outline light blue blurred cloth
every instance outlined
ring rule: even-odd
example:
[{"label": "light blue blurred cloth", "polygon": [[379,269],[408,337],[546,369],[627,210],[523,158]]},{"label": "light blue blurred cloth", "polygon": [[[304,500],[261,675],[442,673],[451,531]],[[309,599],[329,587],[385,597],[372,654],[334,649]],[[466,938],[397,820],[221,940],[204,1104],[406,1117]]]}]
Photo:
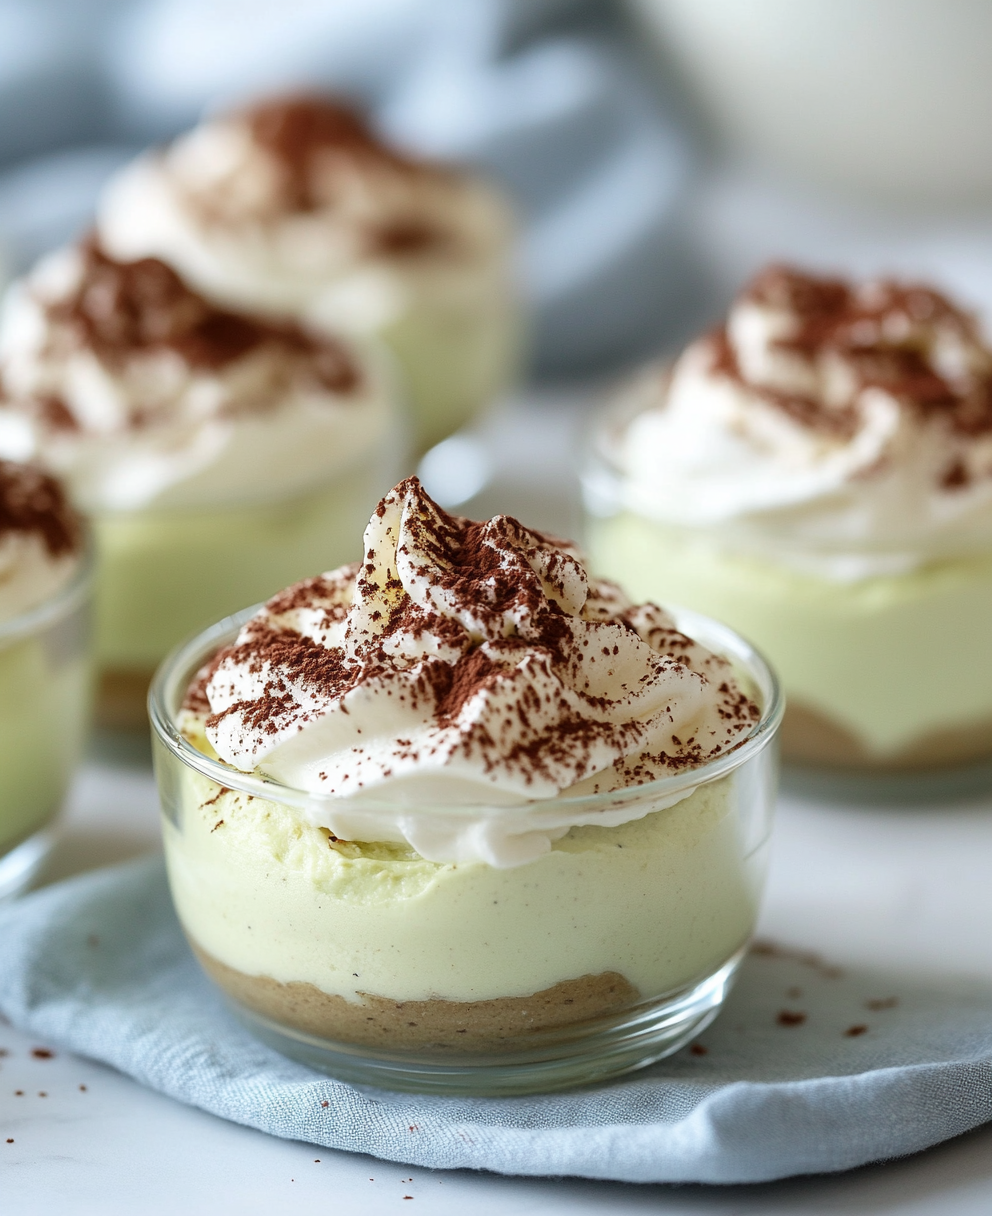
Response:
[{"label": "light blue blurred cloth", "polygon": [[[310,86],[348,96],[398,143],[430,156],[476,166],[503,184],[515,201],[522,221],[521,275],[534,323],[533,353],[539,371],[577,373],[613,366],[688,336],[699,322],[705,288],[687,258],[678,216],[689,169],[688,146],[616,0],[192,0],[0,0],[0,163],[44,151],[44,159],[0,176],[0,234],[13,269],[20,270],[43,248],[66,239],[87,220],[116,143],[119,156],[192,125],[204,111],[267,92]],[[66,147],[92,144],[90,176],[79,168],[84,149],[66,161]]]},{"label": "light blue blurred cloth", "polygon": [[[39,892],[0,911],[0,1009],[15,1025],[48,1042],[106,1062],[163,1093],[225,1118],[282,1136],[433,1169],[467,1167],[524,1175],[569,1175],[632,1181],[730,1183],[837,1170],[920,1150],[992,1119],[992,991],[974,984],[930,988],[863,972],[841,973],[813,958],[772,951],[752,955],[724,1012],[702,1037],[705,1054],[688,1050],[641,1073],[592,1089],[517,1099],[449,1099],[398,1094],[340,1084],[283,1058],[253,1040],[226,1011],[190,955],[171,909],[162,863],[154,858],[85,876]],[[781,1011],[807,1018],[781,1025]]]}]

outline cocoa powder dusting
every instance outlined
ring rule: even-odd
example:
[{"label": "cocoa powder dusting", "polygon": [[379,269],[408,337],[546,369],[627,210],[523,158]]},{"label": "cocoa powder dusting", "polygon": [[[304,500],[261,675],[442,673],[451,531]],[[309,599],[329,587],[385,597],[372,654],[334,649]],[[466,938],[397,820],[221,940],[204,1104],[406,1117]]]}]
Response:
[{"label": "cocoa powder dusting", "polygon": [[320,202],[313,189],[314,167],[322,154],[336,150],[373,159],[405,172],[415,173],[421,170],[419,165],[381,142],[359,115],[345,105],[316,94],[296,94],[264,100],[239,112],[239,116],[247,123],[255,141],[275,158],[283,170],[285,201],[290,208],[301,211],[314,210]]},{"label": "cocoa powder dusting", "polygon": [[[973,436],[992,432],[992,353],[984,349],[976,322],[937,291],[926,286],[883,280],[857,286],[838,278],[816,277],[785,265],[772,265],[760,273],[745,289],[740,298],[791,314],[795,329],[773,345],[810,361],[829,355],[842,361],[853,377],[856,393],[871,388],[881,389],[924,418],[940,418],[960,435]],[[714,371],[736,380],[807,427],[850,437],[858,423],[852,404],[830,407],[815,399],[754,384],[743,376],[725,327],[711,335]],[[959,343],[982,349],[981,365],[952,380],[930,364],[927,346],[937,329],[948,331]]]},{"label": "cocoa powder dusting", "polygon": [[[588,648],[603,622],[638,634],[638,608],[587,619],[566,612],[558,599],[567,597],[570,578],[586,577],[569,549],[505,515],[481,523],[445,513],[412,477],[395,488],[376,512],[384,520],[387,502],[403,502],[403,541],[397,540],[399,559],[410,561],[444,611],[411,597],[395,570],[372,551],[364,562],[299,583],[271,599],[263,615],[248,624],[235,644],[221,651],[194,679],[187,694],[186,708],[207,715],[207,687],[228,669],[257,677],[253,699],[237,701],[205,719],[210,729],[233,717],[244,739],[270,736],[309,722],[314,702],[346,711],[349,691],[375,682],[443,730],[456,730],[460,748],[487,773],[508,765],[530,784],[539,777],[554,780],[555,764],[575,762],[575,772],[594,772],[593,756],[601,744],[634,758],[623,773],[631,785],[698,765],[736,746],[759,715],[758,707],[728,680],[712,688],[719,727],[705,740],[672,736],[670,748],[648,756],[644,723],[610,714],[612,700],[588,690],[580,673],[584,664],[614,664],[619,646]],[[670,671],[689,676],[692,641],[672,628],[658,629],[652,639],[652,669],[642,680]],[[345,630],[342,643],[326,646],[279,620],[298,608]],[[464,709],[480,691],[502,689],[502,716],[464,717]],[[393,755],[399,760],[419,759],[411,739],[396,738]],[[546,671],[548,679],[536,686],[528,672]],[[357,618],[346,615],[354,589]],[[628,692],[622,683],[616,690],[619,705]],[[427,638],[430,644],[404,647],[403,643]]]},{"label": "cocoa powder dusting", "polygon": [[[359,372],[343,348],[329,337],[312,335],[295,325],[222,310],[191,289],[168,265],[153,257],[124,263],[110,258],[91,235],[80,247],[84,265],[79,288],[66,298],[48,306],[51,318],[74,329],[84,344],[108,364],[120,364],[138,353],[171,349],[193,368],[216,371],[266,345],[274,345],[288,357],[306,360],[312,373],[326,389],[343,395],[353,392],[359,385]],[[45,418],[60,428],[76,425],[62,402],[45,399]]]},{"label": "cocoa powder dusting", "polygon": [[35,533],[41,537],[49,554],[54,558],[70,554],[79,548],[81,541],[81,528],[78,516],[71,507],[59,482],[32,465],[0,460],[0,538],[9,533]]}]

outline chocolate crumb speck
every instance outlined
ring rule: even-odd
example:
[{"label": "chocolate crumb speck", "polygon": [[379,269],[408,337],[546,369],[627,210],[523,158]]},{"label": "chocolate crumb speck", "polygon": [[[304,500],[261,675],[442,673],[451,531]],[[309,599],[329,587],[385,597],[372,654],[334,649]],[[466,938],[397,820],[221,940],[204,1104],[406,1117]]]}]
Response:
[{"label": "chocolate crumb speck", "polygon": [[866,1033],[869,1029],[866,1024],[856,1024],[847,1028],[844,1032],[846,1037],[857,1037]]},{"label": "chocolate crumb speck", "polygon": [[703,1045],[699,1043],[693,1043],[689,1049],[691,1054],[697,1056],[702,1056],[708,1054],[708,1049]]},{"label": "chocolate crumb speck", "polygon": [[43,1047],[31,1048],[31,1056],[37,1059],[49,1059],[54,1058],[55,1052],[50,1049]]},{"label": "chocolate crumb speck", "polygon": [[785,1027],[794,1027],[804,1024],[807,1020],[807,1016],[806,1012],[787,1010],[781,1010],[778,1014],[776,1020],[778,1025]]}]

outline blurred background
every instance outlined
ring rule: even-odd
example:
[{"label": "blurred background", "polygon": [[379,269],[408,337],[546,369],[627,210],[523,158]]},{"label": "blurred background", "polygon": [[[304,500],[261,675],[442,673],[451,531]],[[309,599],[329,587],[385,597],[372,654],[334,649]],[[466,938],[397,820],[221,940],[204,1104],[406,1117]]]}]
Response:
[{"label": "blurred background", "polygon": [[881,271],[934,280],[986,315],[992,307],[992,80],[987,64],[992,8],[985,0],[576,0],[189,0],[0,0],[0,266],[5,279],[86,226],[103,180],[136,151],[188,127],[204,112],[262,93],[309,85],[350,98],[391,139],[419,153],[479,167],[514,197],[522,224],[518,271],[532,321],[528,391],[428,456],[424,476],[446,504],[472,511],[512,509],[549,528],[574,531],[573,452],[581,437],[583,410],[602,383],[648,355],[670,352],[720,314],[744,278],[769,257],[860,274]]}]

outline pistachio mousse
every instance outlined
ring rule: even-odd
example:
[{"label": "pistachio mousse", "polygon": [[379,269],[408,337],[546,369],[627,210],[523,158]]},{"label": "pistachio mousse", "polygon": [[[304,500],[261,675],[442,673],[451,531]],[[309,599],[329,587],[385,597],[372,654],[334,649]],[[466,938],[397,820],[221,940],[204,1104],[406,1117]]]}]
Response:
[{"label": "pistachio mousse", "polygon": [[98,211],[99,238],[114,256],[125,259],[153,256],[165,260],[206,296],[228,308],[291,319],[384,339],[397,358],[412,400],[416,441],[421,449],[448,435],[507,385],[516,371],[519,327],[511,269],[512,225],[507,204],[493,188],[468,174],[420,160],[386,145],[352,111],[327,99],[312,95],[277,97],[208,119],[164,149],[150,150],[110,181]]},{"label": "pistachio mousse", "polygon": [[992,353],[975,320],[930,286],[884,280],[854,283],[771,266],[743,291],[722,327],[691,344],[672,367],[651,367],[621,392],[602,431],[586,481],[594,566],[605,574],[623,574],[635,595],[664,597],[725,620],[764,650],[780,672],[789,700],[782,736],[785,756],[817,764],[882,770],[948,764],[992,754],[992,637],[987,626],[992,608]]},{"label": "pistachio mousse", "polygon": [[89,675],[84,632],[71,593],[80,576],[85,559],[82,526],[57,481],[31,465],[0,460],[0,859],[42,827],[58,812],[72,769],[82,748],[89,694]]},{"label": "pistachio mousse", "polygon": [[[447,514],[410,478],[381,500],[363,536],[364,560],[296,584],[269,601],[192,679],[178,720],[188,741],[226,766],[225,785],[160,753],[160,784],[169,790],[164,838],[174,899],[185,930],[207,971],[237,1000],[282,1025],[331,1041],[468,1051],[498,1049],[534,1033],[603,1017],[696,984],[735,958],[753,930],[765,837],[744,841],[736,773],[709,778],[705,770],[747,741],[762,713],[727,661],[688,636],[655,604],[633,604],[616,585],[590,577],[580,551],[503,515],[480,523]],[[264,788],[238,788],[244,773],[269,779]]]}]

